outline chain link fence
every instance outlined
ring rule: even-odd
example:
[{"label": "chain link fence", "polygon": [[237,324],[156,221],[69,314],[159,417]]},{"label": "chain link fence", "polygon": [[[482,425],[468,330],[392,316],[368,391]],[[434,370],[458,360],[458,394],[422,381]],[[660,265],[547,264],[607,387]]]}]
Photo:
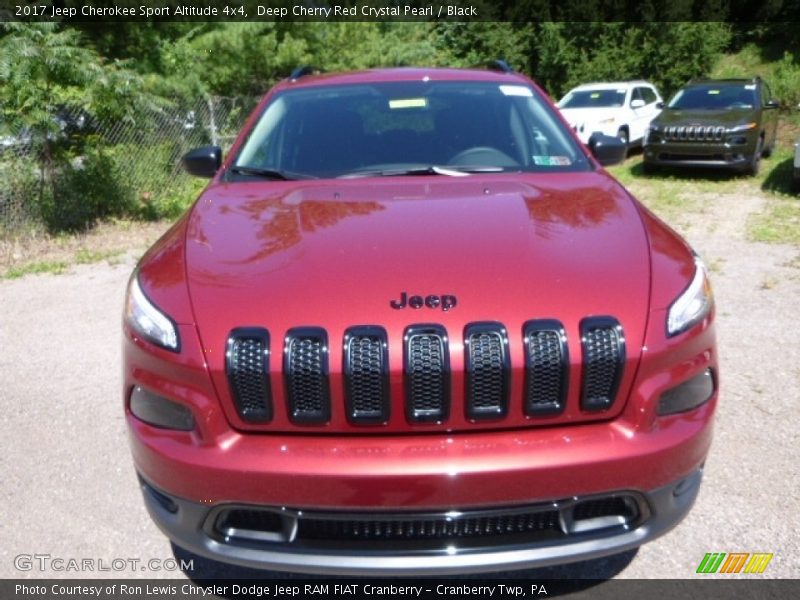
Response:
[{"label": "chain link fence", "polygon": [[[125,212],[145,218],[172,217],[181,211],[196,193],[201,182],[182,171],[180,159],[189,149],[205,145],[220,145],[225,151],[229,148],[246,118],[257,102],[257,98],[211,97],[140,116],[133,120],[101,122],[82,110],[63,108],[53,115],[56,133],[50,133],[48,139],[65,149],[70,157],[70,169],[79,176],[83,168],[86,178],[96,175],[97,161],[89,165],[91,157],[103,156],[100,168],[106,169],[105,176],[94,180],[107,183],[109,195],[124,198]],[[47,213],[60,205],[69,210],[70,203],[66,187],[51,186],[50,211],[43,210],[45,179],[40,158],[41,146],[28,131],[11,132],[0,130],[0,235],[15,235],[37,227],[49,226]],[[103,211],[98,211],[97,217],[105,216]],[[78,186],[82,191],[88,185]]]}]

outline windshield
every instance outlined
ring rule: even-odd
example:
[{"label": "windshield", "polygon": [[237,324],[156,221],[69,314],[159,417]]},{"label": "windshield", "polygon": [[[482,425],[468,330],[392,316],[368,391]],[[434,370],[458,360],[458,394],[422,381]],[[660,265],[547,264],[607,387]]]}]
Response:
[{"label": "windshield", "polygon": [[462,175],[472,172],[590,170],[590,163],[548,105],[527,86],[481,82],[424,82],[420,81],[311,87],[283,91],[273,98],[250,133],[230,172],[238,179],[272,175],[277,178],[340,177],[417,174]]},{"label": "windshield", "polygon": [[559,103],[559,108],[594,108],[623,107],[626,95],[626,90],[622,89],[598,89],[596,90],[574,91],[569,92]]},{"label": "windshield", "polygon": [[741,108],[750,109],[754,107],[756,102],[756,86],[752,84],[728,84],[716,85],[712,83],[692,86],[680,90],[671,100],[667,107],[671,109],[700,110],[712,110]]}]

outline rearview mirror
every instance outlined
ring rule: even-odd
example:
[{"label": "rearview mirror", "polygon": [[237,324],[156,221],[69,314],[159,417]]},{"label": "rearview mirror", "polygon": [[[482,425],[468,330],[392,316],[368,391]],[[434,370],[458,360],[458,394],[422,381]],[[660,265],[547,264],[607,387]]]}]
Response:
[{"label": "rearview mirror", "polygon": [[627,150],[627,145],[618,138],[614,136],[609,136],[595,131],[588,140],[588,146],[593,155],[601,165],[606,166],[612,165],[620,163],[624,160]]},{"label": "rearview mirror", "polygon": [[645,106],[645,103],[643,99],[638,99],[638,98],[631,101],[630,105],[632,109],[640,108]]},{"label": "rearview mirror", "polygon": [[660,101],[656,103],[656,108],[661,109],[662,109],[665,107],[665,103],[662,101]]},{"label": "rearview mirror", "polygon": [[182,161],[183,168],[190,174],[199,177],[212,179],[221,166],[222,154],[221,148],[217,146],[205,146],[199,148],[193,149],[183,156]]},{"label": "rearview mirror", "polygon": [[765,104],[765,108],[771,109],[775,109],[780,108],[780,102],[774,99],[771,99]]}]

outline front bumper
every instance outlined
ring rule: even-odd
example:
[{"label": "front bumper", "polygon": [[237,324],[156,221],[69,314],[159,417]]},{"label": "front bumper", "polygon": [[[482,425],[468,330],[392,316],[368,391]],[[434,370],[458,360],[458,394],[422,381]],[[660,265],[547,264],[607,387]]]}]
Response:
[{"label": "front bumper", "polygon": [[[202,556],[243,566],[312,573],[389,575],[432,574],[507,570],[571,562],[616,553],[638,546],[668,531],[686,515],[698,491],[701,469],[710,446],[716,396],[696,410],[658,419],[655,428],[638,431],[624,420],[578,426],[434,436],[323,436],[231,434],[211,444],[191,443],[193,433],[158,430],[128,415],[134,457],[152,519],[176,544]],[[557,510],[560,525],[568,521],[570,503],[621,496],[633,497],[638,508],[629,519],[618,520],[614,526],[574,530],[565,524],[555,537],[480,540],[463,549],[460,537],[443,538],[440,545],[394,552],[369,546],[350,549],[332,541],[326,546],[287,543],[288,538],[254,541],[221,534],[214,526],[214,515],[229,508],[253,508],[293,514],[307,512],[356,515],[360,519],[381,514],[401,515],[423,511],[442,515],[473,510],[499,512],[530,506],[533,513],[546,506]]]},{"label": "front bumper", "polygon": [[690,143],[645,143],[644,148],[644,161],[649,164],[661,166],[686,166],[704,168],[724,168],[737,170],[745,167],[749,164],[756,149],[756,144],[755,141],[744,144],[738,144],[734,145],[726,143],[710,144],[696,142]]},{"label": "front bumper", "polygon": [[[579,525],[595,522],[597,526],[583,527],[561,522],[564,535],[547,538],[532,532],[528,541],[500,518],[482,521],[494,530],[506,529],[484,545],[466,544],[463,537],[448,538],[415,549],[407,544],[377,540],[375,549],[363,540],[353,546],[339,541],[333,545],[286,542],[265,536],[244,536],[228,528],[223,535],[215,525],[224,505],[211,509],[208,505],[166,496],[142,480],[142,488],[147,508],[157,525],[179,546],[201,556],[246,567],[295,572],[340,575],[414,575],[419,576],[502,571],[546,566],[596,558],[632,549],[667,532],[683,519],[695,501],[702,477],[701,467],[684,478],[645,493],[607,495],[599,498],[601,502],[613,497],[634,498],[637,506],[637,516],[626,523],[609,517],[583,520]],[[544,511],[554,506],[573,505],[582,498],[573,498],[538,506],[537,510]],[[366,531],[376,527],[373,515],[362,514],[360,518],[369,519]],[[293,511],[292,515],[302,515],[302,511]]]},{"label": "front bumper", "polygon": [[583,144],[588,144],[592,134],[597,133],[613,137],[616,137],[620,128],[625,124],[616,122],[608,124],[584,123],[578,123],[571,126]]}]

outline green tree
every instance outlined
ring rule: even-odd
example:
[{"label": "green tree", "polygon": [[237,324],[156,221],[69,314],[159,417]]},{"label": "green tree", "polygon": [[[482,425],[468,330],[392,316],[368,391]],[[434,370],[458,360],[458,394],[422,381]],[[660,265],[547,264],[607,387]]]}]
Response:
[{"label": "green tree", "polygon": [[51,229],[79,229],[91,223],[93,215],[112,214],[116,209],[108,203],[116,200],[121,205],[121,197],[112,198],[96,185],[91,186],[94,196],[83,197],[79,194],[71,194],[70,190],[83,185],[83,179],[96,175],[95,163],[102,164],[105,160],[99,146],[81,161],[76,161],[73,154],[74,140],[65,139],[62,131],[64,123],[56,117],[66,109],[83,111],[97,120],[133,119],[142,108],[154,105],[156,100],[143,91],[141,79],[120,62],[106,63],[93,49],[83,44],[79,31],[48,23],[4,23],[5,34],[0,40],[0,108],[4,127],[19,139],[29,139],[38,168],[38,191],[36,201]]}]

